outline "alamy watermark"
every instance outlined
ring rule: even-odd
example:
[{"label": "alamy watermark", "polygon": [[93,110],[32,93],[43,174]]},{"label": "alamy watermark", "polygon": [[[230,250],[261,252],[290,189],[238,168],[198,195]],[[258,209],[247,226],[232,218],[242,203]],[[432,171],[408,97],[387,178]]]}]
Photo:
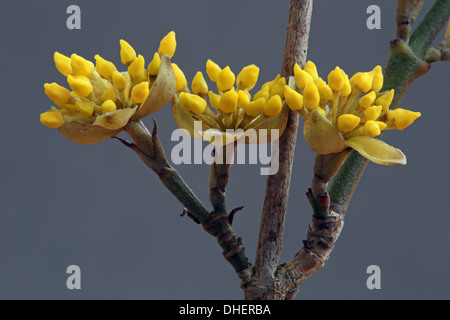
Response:
[{"label": "alamy watermark", "polygon": [[[175,165],[184,164],[201,164],[205,163],[210,165],[214,162],[220,164],[224,163],[229,164],[259,164],[264,166],[260,168],[260,175],[272,175],[277,173],[279,168],[279,129],[249,129],[245,130],[239,129],[227,129],[225,133],[212,129],[202,131],[202,121],[195,121],[194,126],[194,139],[192,139],[185,129],[178,129],[174,130],[171,136],[171,141],[180,141],[172,148],[171,155],[171,160]],[[205,147],[203,147],[204,139],[210,141]],[[237,141],[236,148],[228,146],[233,146],[234,141]],[[226,148],[221,147],[225,142]],[[223,150],[226,150],[224,155]]]}]

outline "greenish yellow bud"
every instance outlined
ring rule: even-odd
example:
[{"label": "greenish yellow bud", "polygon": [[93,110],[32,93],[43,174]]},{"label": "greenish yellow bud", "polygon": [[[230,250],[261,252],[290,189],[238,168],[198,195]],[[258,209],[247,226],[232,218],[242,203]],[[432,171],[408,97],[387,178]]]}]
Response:
[{"label": "greenish yellow bud", "polygon": [[263,111],[266,103],[266,100],[263,98],[259,98],[249,103],[245,108],[245,112],[248,116],[255,117],[259,116]]},{"label": "greenish yellow bud", "polygon": [[350,79],[350,83],[351,83],[362,92],[368,92],[372,87],[373,77],[374,76],[369,73],[365,72],[358,72]]},{"label": "greenish yellow bud", "polygon": [[386,112],[391,104],[394,97],[394,89],[392,89],[386,94],[382,95],[376,99],[375,103],[378,105],[380,105],[383,107],[383,111]]},{"label": "greenish yellow bud", "polygon": [[175,52],[177,43],[176,44],[176,39],[175,32],[171,31],[160,41],[160,45],[158,51],[159,55],[161,56],[165,54],[166,54],[171,58],[172,58]]},{"label": "greenish yellow bud", "polygon": [[145,61],[144,56],[140,55],[129,65],[128,70],[128,74],[134,79],[139,80],[141,79],[146,80],[147,74],[147,72],[145,68]]},{"label": "greenish yellow bud", "polygon": [[284,91],[284,98],[290,109],[291,109],[295,111],[301,109],[303,106],[303,96],[299,93],[288,86],[286,84]]},{"label": "greenish yellow bud", "polygon": [[279,95],[273,95],[266,103],[264,109],[264,115],[271,117],[273,117],[277,115],[281,112],[282,106],[282,101]]},{"label": "greenish yellow bud", "polygon": [[132,100],[136,103],[143,103],[146,99],[149,93],[149,82],[148,84],[147,80],[136,85],[132,88],[131,95]]},{"label": "greenish yellow bud", "polygon": [[72,73],[71,60],[70,58],[55,51],[54,55],[54,59],[55,65],[58,71],[62,74],[67,77],[68,75]]},{"label": "greenish yellow bud", "polygon": [[205,110],[207,108],[207,104],[205,100],[199,96],[192,94],[184,92],[180,92],[179,99],[180,103],[184,110],[195,113],[196,114],[202,114]]},{"label": "greenish yellow bud", "polygon": [[376,93],[373,91],[371,91],[359,99],[358,103],[360,107],[365,108],[367,108],[371,106],[375,100],[376,96]]},{"label": "greenish yellow bud", "polygon": [[318,74],[316,66],[312,61],[307,61],[307,62],[303,68],[303,70],[310,74],[312,77],[315,82],[318,78]]},{"label": "greenish yellow bud", "polygon": [[276,95],[280,96],[282,99],[284,96],[284,88],[286,84],[286,79],[283,77],[281,77],[273,82],[270,86],[269,84],[269,97]]},{"label": "greenish yellow bud", "polygon": [[318,89],[314,83],[314,82],[311,81],[306,84],[303,94],[303,100],[304,104],[308,109],[312,110],[316,108],[319,104],[320,100],[320,95]]},{"label": "greenish yellow bud", "polygon": [[235,76],[234,74],[229,67],[228,65],[227,67],[222,70],[219,74],[217,78],[217,87],[219,91],[227,91],[231,89],[234,85],[235,80]]},{"label": "greenish yellow bud", "polygon": [[387,116],[388,120],[393,120],[394,122],[395,127],[399,130],[403,130],[404,129],[413,123],[417,118],[421,116],[421,112],[415,112],[401,108],[396,108],[398,109],[388,111]]},{"label": "greenish yellow bud", "polygon": [[270,90],[269,86],[264,86],[261,90],[254,94],[253,100],[256,100],[260,98],[264,98],[267,101],[269,98],[270,94]]},{"label": "greenish yellow bud", "polygon": [[238,108],[242,108],[244,109],[251,100],[251,96],[249,92],[246,90],[240,90],[237,92],[238,96]]},{"label": "greenish yellow bud", "polygon": [[60,127],[64,124],[64,120],[63,116],[60,112],[54,111],[47,111],[49,112],[45,112],[40,115],[40,122],[44,125],[50,128],[56,128]]},{"label": "greenish yellow bud", "polygon": [[344,74],[344,85],[341,91],[341,95],[344,96],[349,96],[352,90],[350,82],[347,75],[343,72]]},{"label": "greenish yellow bud", "polygon": [[366,120],[377,120],[380,115],[382,110],[382,106],[380,105],[378,106],[373,106],[369,107],[364,110],[364,116]]},{"label": "greenish yellow bud", "polygon": [[206,82],[203,76],[202,72],[198,71],[200,72],[197,72],[192,81],[192,89],[193,93],[199,95],[199,94],[204,95],[206,95],[208,92],[208,87]]},{"label": "greenish yellow bud", "polygon": [[101,109],[103,114],[117,110],[117,107],[114,101],[110,100],[106,100],[101,106]]},{"label": "greenish yellow bud", "polygon": [[114,90],[115,89],[110,88],[103,93],[101,97],[102,101],[110,100],[115,101],[117,98],[116,94]]},{"label": "greenish yellow bud", "polygon": [[221,110],[220,102],[221,98],[221,96],[211,91],[208,92],[210,93],[208,93],[210,105],[215,109],[219,111]]},{"label": "greenish yellow bud", "polygon": [[244,67],[238,75],[236,81],[238,88],[242,89],[246,89],[250,90],[254,87],[257,82],[259,74],[259,72],[260,68],[253,64],[245,67]]},{"label": "greenish yellow bud", "polygon": [[76,102],[75,107],[79,114],[83,116],[88,117],[92,116],[92,115],[94,111],[94,106],[91,102],[82,100],[83,101],[80,101]]},{"label": "greenish yellow bud", "polygon": [[232,113],[237,110],[238,99],[238,95],[234,90],[230,90],[230,91],[225,92],[222,96],[220,100],[220,106],[221,110],[225,113]]},{"label": "greenish yellow bud", "polygon": [[329,73],[327,78],[329,87],[333,90],[335,91],[339,91],[343,89],[345,82],[345,78],[341,69],[337,66],[334,70]]},{"label": "greenish yellow bud", "polygon": [[126,65],[130,65],[136,58],[136,53],[132,46],[127,42],[124,40],[120,40],[120,48],[121,46],[120,54],[122,63]]},{"label": "greenish yellow bud", "polygon": [[344,114],[338,117],[338,129],[343,132],[347,132],[352,130],[356,128],[359,124],[361,119],[359,117],[352,114]]},{"label": "greenish yellow bud", "polygon": [[69,101],[70,95],[70,91],[56,83],[45,83],[44,85],[45,93],[48,97],[58,105],[62,105],[67,103]]},{"label": "greenish yellow bud", "polygon": [[301,89],[305,87],[308,82],[313,82],[313,77],[307,72],[301,69],[298,65],[299,64],[295,64],[294,69],[294,74],[296,82],[297,87]]},{"label": "greenish yellow bud", "polygon": [[86,97],[92,93],[93,89],[93,88],[88,78],[83,76],[74,76],[70,75],[66,78],[70,86],[74,92],[78,95],[82,97]]},{"label": "greenish yellow bud", "polygon": [[381,66],[377,66],[373,69],[374,75],[373,74],[372,90],[375,91],[377,93],[380,91],[383,86],[384,79]]},{"label": "greenish yellow bud", "polygon": [[72,74],[75,75],[88,76],[92,74],[92,73],[95,69],[95,67],[93,63],[76,54],[72,54],[71,58],[71,62]]},{"label": "greenish yellow bud", "polygon": [[208,59],[206,65],[206,72],[211,80],[214,82],[217,82],[218,77],[220,73],[222,70],[217,64],[212,61],[213,60]]},{"label": "greenish yellow bud", "polygon": [[122,90],[125,88],[127,81],[123,75],[119,72],[118,71],[114,71],[112,75],[113,82],[114,88],[115,86],[118,90]]},{"label": "greenish yellow bud", "polygon": [[175,75],[176,83],[176,92],[179,92],[187,88],[187,81],[185,76],[183,72],[178,66],[177,64],[173,63],[172,62],[172,67]]},{"label": "greenish yellow bud", "polygon": [[381,131],[379,126],[377,122],[372,120],[368,120],[370,121],[366,121],[364,128],[364,132],[365,136],[371,137],[375,137],[379,135],[380,135]]},{"label": "greenish yellow bud", "polygon": [[333,98],[333,92],[331,88],[320,78],[319,77],[316,81],[316,85],[319,91],[319,93],[322,99],[328,100],[332,100]]},{"label": "greenish yellow bud", "polygon": [[160,55],[156,52],[154,55],[152,60],[148,66],[148,73],[153,76],[156,76],[158,73],[161,66],[161,60]]},{"label": "greenish yellow bud", "polygon": [[100,56],[99,55],[95,55],[96,63],[96,70],[103,78],[107,79],[111,79],[113,72],[117,70],[114,64],[111,62],[104,59]]}]

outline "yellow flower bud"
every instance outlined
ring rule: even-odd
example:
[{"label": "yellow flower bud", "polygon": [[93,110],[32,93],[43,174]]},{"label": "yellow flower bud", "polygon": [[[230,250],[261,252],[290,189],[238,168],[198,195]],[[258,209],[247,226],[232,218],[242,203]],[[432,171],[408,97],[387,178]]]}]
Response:
[{"label": "yellow flower bud", "polygon": [[152,60],[148,66],[148,70],[147,68],[149,74],[154,76],[158,74],[161,64],[161,59],[159,54],[157,53],[155,53]]},{"label": "yellow flower bud", "polygon": [[75,75],[87,76],[91,75],[95,68],[94,64],[92,62],[85,59],[75,54],[71,54],[71,65],[72,71],[71,73]]},{"label": "yellow flower bud", "polygon": [[286,79],[283,77],[281,77],[273,82],[270,86],[269,84],[269,97],[271,97],[275,95],[279,95],[282,99],[284,96],[284,88],[286,84]]},{"label": "yellow flower bud", "polygon": [[215,109],[219,111],[221,108],[220,104],[221,96],[211,91],[208,92],[210,93],[208,93],[210,105]]},{"label": "yellow flower bud", "polygon": [[70,97],[70,91],[65,88],[61,86],[56,83],[45,83],[44,85],[45,93],[48,97],[58,105],[62,105],[68,102],[68,101]]},{"label": "yellow flower bud", "polygon": [[365,136],[374,137],[380,135],[381,131],[379,126],[377,122],[372,120],[370,120],[366,122],[364,128],[364,132]]},{"label": "yellow flower bud", "polygon": [[110,79],[112,76],[113,72],[117,70],[114,64],[111,62],[104,59],[100,56],[99,55],[95,55],[96,63],[96,70],[102,77],[106,79]]},{"label": "yellow flower bud", "polygon": [[421,116],[421,112],[415,112],[401,108],[396,108],[398,109],[388,111],[387,115],[388,119],[389,120],[393,120],[394,122],[395,127],[399,130],[403,130],[404,129],[413,123],[417,118]]},{"label": "yellow flower bud", "polygon": [[238,96],[238,108],[245,108],[250,101],[251,100],[251,96],[247,90],[240,90],[237,92]]},{"label": "yellow flower bud", "polygon": [[130,65],[136,58],[136,53],[132,46],[127,42],[124,40],[120,40],[120,48],[121,46],[120,54],[122,63],[126,65]]},{"label": "yellow flower bud", "polygon": [[382,106],[380,105],[378,106],[371,106],[364,110],[364,115],[366,119],[366,121],[371,120],[376,120],[380,115],[382,110]]},{"label": "yellow flower bud", "polygon": [[245,111],[248,116],[255,117],[259,116],[263,111],[266,103],[266,101],[264,98],[260,98],[251,102],[245,107]]},{"label": "yellow flower bud", "polygon": [[302,88],[304,88],[307,83],[311,81],[312,82],[313,81],[313,77],[307,72],[301,69],[298,65],[299,64],[295,64],[294,69],[294,74],[296,82],[297,87],[301,89]]},{"label": "yellow flower bud", "polygon": [[54,55],[54,59],[55,65],[58,71],[62,74],[67,77],[72,71],[71,63],[71,59],[68,57],[57,52],[55,52]]},{"label": "yellow flower bud", "polygon": [[216,82],[219,75],[222,70],[217,64],[212,61],[209,58],[206,64],[206,71],[210,79],[214,82]]},{"label": "yellow flower bud", "polygon": [[337,66],[334,70],[329,73],[327,78],[329,87],[333,90],[335,91],[339,91],[343,89],[345,82],[345,78],[341,69]]},{"label": "yellow flower bud", "polygon": [[349,81],[348,77],[344,72],[344,85],[341,91],[341,95],[344,96],[349,96],[352,90],[351,85]]},{"label": "yellow flower bud", "polygon": [[376,99],[375,103],[378,105],[380,105],[383,107],[383,111],[386,112],[391,104],[394,97],[394,89],[393,89],[389,91],[389,93],[382,95]]},{"label": "yellow flower bud", "polygon": [[295,111],[301,109],[303,106],[303,96],[299,93],[288,86],[285,86],[284,93],[284,97],[290,109],[294,110]]},{"label": "yellow flower bud", "polygon": [[232,113],[236,110],[238,101],[238,95],[234,90],[230,90],[230,91],[225,92],[222,96],[220,100],[220,105],[221,111],[225,112],[226,113]]},{"label": "yellow flower bud", "polygon": [[83,76],[74,76],[70,75],[66,78],[70,86],[74,92],[78,95],[82,97],[86,97],[92,93],[93,89],[93,88],[88,78]]},{"label": "yellow flower bud", "polygon": [[326,111],[320,107],[315,108],[324,116],[326,117],[327,115]]},{"label": "yellow flower bud", "polygon": [[110,112],[115,111],[117,108],[116,104],[111,100],[106,100],[101,106],[102,113],[104,114]]},{"label": "yellow flower bud", "polygon": [[140,55],[129,65],[128,70],[128,74],[132,77],[130,78],[137,79],[137,80],[142,79],[146,80],[147,73],[145,67],[145,61],[144,56]]},{"label": "yellow flower bud", "polygon": [[94,106],[91,102],[82,100],[83,101],[80,101],[76,102],[75,107],[79,114],[83,116],[88,117],[92,116],[92,115],[94,111]]},{"label": "yellow flower bud", "polygon": [[242,89],[246,89],[251,90],[255,85],[258,79],[260,68],[253,64],[247,66],[243,68],[239,74],[238,74],[236,82],[239,88]]},{"label": "yellow flower bud", "polygon": [[316,81],[318,77],[318,74],[316,66],[312,61],[307,61],[307,62],[303,68],[304,72],[305,71],[311,75],[314,81]]},{"label": "yellow flower bud", "polygon": [[380,129],[380,131],[383,131],[387,126],[387,124],[381,121],[376,121],[376,122],[378,125]]},{"label": "yellow flower bud", "polygon": [[316,108],[319,104],[320,100],[320,95],[318,89],[314,83],[314,82],[311,81],[306,84],[303,94],[303,100],[304,104],[308,109],[312,110]]},{"label": "yellow flower bud", "polygon": [[178,66],[177,64],[173,63],[172,64],[172,65],[176,80],[176,92],[180,92],[181,91],[187,87],[187,81],[185,76],[183,72]]},{"label": "yellow flower bud", "polygon": [[115,101],[117,98],[116,94],[114,90],[115,89],[110,88],[103,93],[101,97],[102,101],[110,100]]},{"label": "yellow flower bud", "polygon": [[360,107],[365,108],[367,108],[371,106],[375,100],[376,96],[376,93],[373,91],[371,91],[359,99],[358,103]]},{"label": "yellow flower bud", "polygon": [[116,71],[114,71],[112,75],[113,83],[114,87],[115,87],[119,90],[123,90],[125,87],[127,82],[125,78],[120,72]]},{"label": "yellow flower bud", "polygon": [[331,100],[333,99],[333,92],[331,88],[320,78],[318,78],[316,82],[316,85],[319,91],[320,95],[322,99]]},{"label": "yellow flower bud", "polygon": [[270,94],[270,90],[269,86],[266,86],[264,87],[254,95],[253,100],[256,100],[260,98],[264,98],[267,101],[269,98]]},{"label": "yellow flower bud", "polygon": [[271,117],[273,117],[277,115],[281,112],[282,106],[282,101],[279,95],[273,95],[266,103],[264,109],[264,115]]},{"label": "yellow flower bud", "polygon": [[63,116],[60,112],[54,111],[47,111],[49,112],[45,112],[40,115],[40,122],[44,125],[50,128],[57,128],[63,125],[64,124],[64,120]]},{"label": "yellow flower bud", "polygon": [[217,87],[219,91],[226,91],[230,90],[233,86],[235,81],[235,76],[234,74],[229,67],[228,65],[227,67],[222,70],[218,75],[217,80]]},{"label": "yellow flower bud", "polygon": [[203,76],[202,72],[197,72],[192,81],[192,89],[193,93],[199,95],[199,94],[206,95],[208,92],[208,87],[206,82]]},{"label": "yellow flower bud", "polygon": [[207,105],[206,100],[197,95],[192,94],[183,92],[181,92],[179,96],[180,103],[182,106],[186,111],[190,111],[196,114],[200,114],[204,112],[207,107]]},{"label": "yellow flower bud", "polygon": [[384,79],[381,66],[377,66],[373,69],[374,75],[373,74],[372,90],[375,91],[377,93],[380,91],[383,86]]},{"label": "yellow flower bud", "polygon": [[360,123],[360,119],[359,117],[352,114],[344,114],[338,117],[338,129],[343,132],[347,132],[352,130],[356,128],[359,124]]},{"label": "yellow flower bud", "polygon": [[372,87],[373,77],[374,76],[369,73],[365,72],[358,72],[350,79],[350,83],[354,83],[352,84],[361,91],[364,92],[368,92]]},{"label": "yellow flower bud", "polygon": [[177,43],[176,42],[175,32],[171,31],[160,41],[160,45],[158,51],[159,55],[161,56],[165,54],[166,54],[171,58],[172,58],[175,52]]},{"label": "yellow flower bud", "polygon": [[131,95],[132,100],[136,103],[143,103],[146,99],[149,93],[149,82],[148,84],[147,80],[136,85],[132,88]]}]

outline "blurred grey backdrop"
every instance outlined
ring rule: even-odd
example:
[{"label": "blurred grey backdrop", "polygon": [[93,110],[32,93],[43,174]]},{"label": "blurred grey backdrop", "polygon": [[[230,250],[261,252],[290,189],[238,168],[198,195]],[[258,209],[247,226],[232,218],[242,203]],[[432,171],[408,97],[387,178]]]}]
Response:
[{"label": "blurred grey backdrop", "polygon": [[[0,143],[0,299],[242,299],[240,282],[223,257],[215,240],[189,219],[180,216],[182,208],[134,153],[113,139],[94,145],[78,145],[67,140],[55,130],[40,125],[39,115],[53,103],[44,95],[44,82],[66,82],[53,65],[54,50],[69,55],[74,52],[92,60],[96,53],[114,62],[120,69],[119,39],[125,39],[149,61],[163,36],[171,30],[176,31],[178,46],[173,60],[181,67],[190,81],[198,70],[204,70],[208,58],[237,72],[245,65],[253,63],[261,67],[259,84],[269,80],[281,71],[289,6],[289,0],[195,1],[55,1],[1,0],[0,5],[1,72]],[[449,174],[449,62],[434,63],[429,73],[414,83],[400,105],[423,113],[415,124],[402,132],[391,131],[383,136],[384,140],[401,149],[408,157],[408,165],[391,167],[369,164],[350,205],[343,232],[327,266],[301,285],[297,299],[448,299],[450,278],[448,186]],[[348,73],[370,70],[377,64],[384,66],[388,55],[389,41],[395,37],[395,1],[319,1],[314,2],[308,57],[317,63],[322,78],[338,64]],[[245,205],[245,210],[236,216],[234,229],[243,239],[249,258],[254,260],[261,211],[265,188],[265,177],[259,175],[259,165],[234,165],[227,193],[229,208]],[[282,261],[288,260],[301,248],[312,214],[304,194],[312,178],[313,153],[300,136],[297,144],[282,256]],[[176,167],[203,201],[208,204],[208,165],[181,165]],[[168,106],[156,114],[161,139],[168,153],[175,144],[169,138],[176,126]],[[68,30],[66,9],[71,3],[81,7],[81,30]],[[368,30],[366,9],[372,3],[381,7],[381,30]],[[66,268],[73,263],[81,268],[81,290],[68,290]],[[381,267],[381,290],[368,290],[366,268],[374,264]],[[419,21],[433,2],[427,0]],[[151,116],[144,120],[151,127]]]}]

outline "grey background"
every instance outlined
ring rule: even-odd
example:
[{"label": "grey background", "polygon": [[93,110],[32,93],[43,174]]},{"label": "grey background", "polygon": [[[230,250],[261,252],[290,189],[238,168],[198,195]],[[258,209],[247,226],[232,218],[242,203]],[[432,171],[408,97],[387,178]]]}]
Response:
[{"label": "grey background", "polygon": [[[237,277],[223,258],[215,241],[188,218],[180,218],[181,207],[134,153],[112,140],[89,146],[78,145],[67,140],[56,131],[40,125],[39,115],[52,104],[43,91],[43,83],[55,81],[65,85],[65,78],[54,69],[52,56],[55,50],[68,55],[75,52],[91,60],[96,52],[120,67],[119,39],[124,38],[149,60],[157,49],[160,39],[171,30],[177,31],[178,48],[173,60],[182,68],[190,81],[198,69],[203,71],[208,58],[237,72],[245,65],[253,63],[261,67],[259,84],[269,80],[281,70],[289,1],[210,1],[19,1],[1,0],[0,5],[1,72],[0,145],[0,299],[240,299],[242,294]],[[297,299],[448,299],[450,279],[448,185],[449,63],[435,63],[427,75],[415,82],[400,105],[422,112],[422,118],[403,132],[389,132],[382,138],[403,151],[409,159],[407,166],[385,167],[370,163],[351,202],[343,232],[327,266],[301,285]],[[315,1],[308,56],[317,64],[322,78],[338,64],[348,73],[370,70],[377,64],[384,66],[388,55],[388,42],[395,37],[395,1]],[[234,229],[243,239],[249,258],[254,260],[265,182],[257,165],[237,165],[232,168],[227,194],[229,208],[245,205],[245,210],[235,218]],[[304,195],[312,177],[313,154],[300,136],[296,150],[282,261],[290,259],[301,247],[312,213]],[[176,168],[207,205],[208,165],[182,165]],[[154,115],[159,124],[160,137],[168,153],[177,142],[170,141],[171,132],[176,128],[168,106]],[[80,5],[82,13],[82,29],[74,32],[66,28],[66,8],[71,4]],[[377,3],[382,9],[382,30],[367,30],[366,7]],[[82,274],[82,290],[66,289],[66,267],[72,264],[80,266]],[[366,267],[379,264],[382,274],[382,290],[366,289]],[[426,1],[424,12],[432,2]],[[144,122],[152,125],[150,116]]]}]

